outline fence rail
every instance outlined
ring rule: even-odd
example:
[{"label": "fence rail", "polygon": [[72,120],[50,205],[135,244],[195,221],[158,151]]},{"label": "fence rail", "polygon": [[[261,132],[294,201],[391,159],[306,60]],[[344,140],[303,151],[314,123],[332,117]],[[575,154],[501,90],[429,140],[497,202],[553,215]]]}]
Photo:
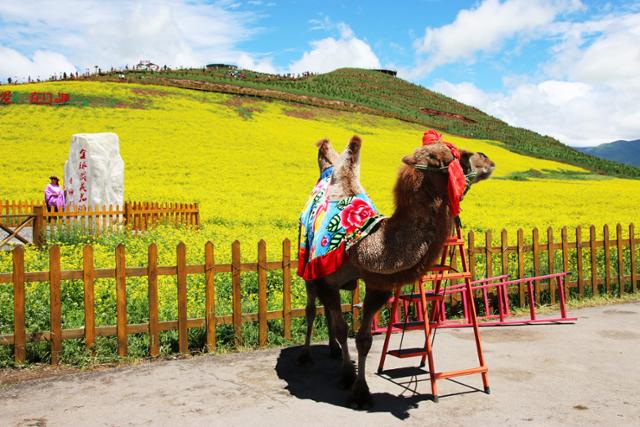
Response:
[{"label": "fence rail", "polygon": [[[176,247],[176,265],[159,266],[156,244],[149,245],[147,266],[127,267],[124,245],[119,245],[115,251],[115,266],[111,268],[95,268],[92,245],[84,246],[82,270],[61,270],[59,246],[49,248],[49,271],[24,271],[24,247],[14,248],[12,272],[0,273],[0,284],[13,284],[14,315],[13,334],[0,335],[0,345],[13,345],[15,361],[22,364],[26,358],[25,346],[27,342],[48,341],[51,347],[51,364],[59,363],[62,340],[83,338],[86,348],[94,348],[96,336],[116,336],[118,356],[127,356],[127,335],[140,333],[149,334],[149,353],[153,358],[159,355],[159,331],[178,330],[179,353],[188,353],[187,333],[190,328],[205,328],[205,348],[211,352],[216,350],[216,326],[232,324],[236,345],[241,345],[243,323],[258,322],[258,344],[263,347],[267,342],[268,320],[283,319],[283,338],[292,339],[292,318],[304,317],[304,309],[292,307],[291,268],[298,262],[291,259],[290,240],[283,240],[281,260],[267,261],[265,241],[259,241],[257,262],[241,263],[240,242],[234,242],[231,247],[231,263],[215,264],[212,242],[205,243],[203,264],[188,265],[186,259],[186,246],[182,242]],[[624,238],[620,224],[616,228],[616,239],[610,239],[608,225],[603,230],[603,240],[595,240],[595,227],[590,227],[590,240],[582,242],[582,228],[575,228],[575,240],[569,241],[567,227],[562,228],[560,243],[554,243],[552,230],[547,231],[547,241],[541,244],[537,229],[532,230],[531,244],[524,244],[524,231],[518,230],[516,246],[509,246],[507,232],[501,232],[501,245],[495,247],[490,230],[484,234],[485,246],[477,246],[473,231],[468,234],[470,265],[474,279],[491,276],[497,272],[518,278],[568,271],[574,278],[565,285],[578,298],[589,294],[610,293],[620,294],[637,291],[638,275],[636,260],[639,240],[635,238],[633,223]],[[50,330],[27,334],[25,326],[25,285],[29,282],[48,282],[50,290]],[[61,296],[62,280],[82,280],[84,296],[84,328],[62,329]],[[103,278],[115,279],[117,325],[95,327],[94,281]],[[127,323],[127,278],[146,277],[148,285],[148,322],[132,324]],[[175,276],[177,299],[177,320],[160,321],[158,311],[158,280],[160,276]],[[204,279],[204,309],[200,317],[188,318],[187,279],[188,275],[202,275]],[[231,273],[231,313],[215,315],[216,274]],[[257,273],[258,312],[242,312],[243,285],[242,273]],[[267,271],[280,271],[282,283],[282,307],[276,310],[267,311]],[[535,300],[538,305],[546,298],[553,303],[556,297],[550,282],[535,283]],[[353,312],[353,328],[357,327],[359,292],[358,287],[353,291],[351,304],[342,304],[343,312]],[[516,304],[525,307],[524,286],[519,286],[510,296]]]}]

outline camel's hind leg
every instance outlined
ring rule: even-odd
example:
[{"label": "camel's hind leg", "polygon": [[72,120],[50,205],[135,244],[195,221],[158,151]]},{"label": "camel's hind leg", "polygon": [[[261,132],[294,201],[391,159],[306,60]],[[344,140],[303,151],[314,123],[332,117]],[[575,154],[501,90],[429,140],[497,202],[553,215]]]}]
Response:
[{"label": "camel's hind leg", "polygon": [[307,297],[307,302],[305,310],[306,327],[307,325],[304,347],[298,358],[298,362],[301,364],[306,364],[312,362],[310,351],[310,345],[313,331],[313,327],[316,315],[316,309],[315,302],[317,295],[317,284],[313,281],[307,281],[305,282]]},{"label": "camel's hind leg", "polygon": [[334,165],[339,157],[338,154],[327,139],[324,139],[317,142],[316,145],[318,148],[318,165],[321,173],[329,167]]},{"label": "camel's hind leg", "polygon": [[330,336],[337,340],[340,345],[342,352],[342,361],[341,384],[346,388],[350,387],[353,383],[356,376],[355,369],[350,356],[347,343],[348,327],[342,315],[340,300],[339,290],[326,285],[318,288],[318,296],[321,302],[324,306],[328,316],[330,317]]},{"label": "camel's hind leg", "polygon": [[372,336],[371,327],[373,317],[378,310],[385,304],[389,297],[389,292],[367,289],[363,305],[363,313],[360,328],[356,335],[356,345],[358,353],[358,368],[357,377],[352,388],[352,405],[360,408],[365,407],[371,404],[371,397],[365,376],[366,368],[366,359],[372,344]]},{"label": "camel's hind leg", "polygon": [[338,158],[334,165],[334,169],[328,191],[328,196],[329,200],[340,200],[359,193],[364,193],[364,190],[360,183],[360,162],[359,155],[362,142],[358,135],[351,138],[347,147]]}]

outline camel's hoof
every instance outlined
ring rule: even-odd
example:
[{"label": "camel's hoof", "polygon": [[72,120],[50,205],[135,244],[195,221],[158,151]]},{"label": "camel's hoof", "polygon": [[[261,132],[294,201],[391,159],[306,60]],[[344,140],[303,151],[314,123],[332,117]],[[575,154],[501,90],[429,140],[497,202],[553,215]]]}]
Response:
[{"label": "camel's hoof", "polygon": [[342,357],[342,352],[340,347],[338,346],[330,346],[329,351],[330,357],[334,359],[341,359]]},{"label": "camel's hoof", "polygon": [[300,366],[306,366],[311,365],[315,362],[311,356],[310,351],[307,350],[303,350],[299,355],[297,359],[297,364]]},{"label": "camel's hoof", "polygon": [[341,376],[340,384],[342,388],[347,389],[352,388],[356,379],[356,375],[355,368],[352,363],[347,364],[343,365]]},{"label": "camel's hoof", "polygon": [[353,386],[351,398],[349,403],[352,408],[355,409],[365,410],[370,408],[373,403],[372,398],[367,385],[365,381],[356,381]]}]

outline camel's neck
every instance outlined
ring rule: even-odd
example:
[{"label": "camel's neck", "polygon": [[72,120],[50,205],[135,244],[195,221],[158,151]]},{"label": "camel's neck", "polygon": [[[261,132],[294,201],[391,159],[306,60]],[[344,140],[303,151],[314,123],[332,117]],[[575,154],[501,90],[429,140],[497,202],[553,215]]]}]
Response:
[{"label": "camel's neck", "polygon": [[451,231],[452,221],[447,203],[446,178],[440,181],[437,176],[434,182],[424,183],[425,175],[412,169],[405,168],[401,173],[395,190],[396,198],[396,209],[393,215],[381,222],[377,229],[358,244],[353,252],[353,262],[361,271],[368,285],[394,286],[403,283],[409,283],[424,274],[425,270],[436,261],[441,254],[443,243]]},{"label": "camel's neck", "polygon": [[446,175],[438,176],[431,176],[431,180],[425,182],[426,176],[410,167],[406,167],[401,171],[395,190],[395,211],[388,221],[389,233],[402,229],[410,229],[416,236],[415,242],[420,240],[430,242],[435,230],[439,231],[442,227],[451,222],[448,205],[447,186]]}]

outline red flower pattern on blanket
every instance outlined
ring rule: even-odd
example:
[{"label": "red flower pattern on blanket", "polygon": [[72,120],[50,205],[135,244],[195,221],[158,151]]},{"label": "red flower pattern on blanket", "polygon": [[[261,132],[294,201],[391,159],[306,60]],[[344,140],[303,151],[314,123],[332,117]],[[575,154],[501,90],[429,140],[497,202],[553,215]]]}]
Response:
[{"label": "red flower pattern on blanket", "polygon": [[346,233],[349,234],[353,232],[364,224],[365,220],[377,214],[368,203],[360,199],[355,199],[340,213],[341,217],[341,226],[345,228]]}]

